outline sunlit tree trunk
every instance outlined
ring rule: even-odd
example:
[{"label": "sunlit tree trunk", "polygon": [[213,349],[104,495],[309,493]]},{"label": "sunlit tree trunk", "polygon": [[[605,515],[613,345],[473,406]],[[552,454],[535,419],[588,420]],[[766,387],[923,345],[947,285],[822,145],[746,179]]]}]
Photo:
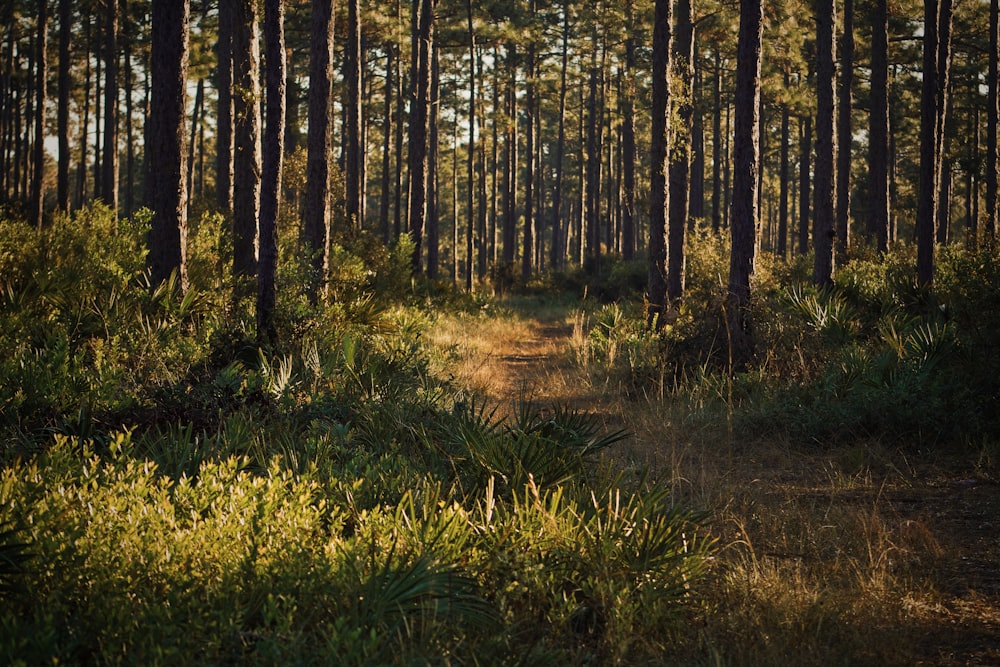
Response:
[{"label": "sunlit tree trunk", "polygon": [[668,201],[667,174],[670,50],[671,28],[671,0],[656,0],[654,10],[652,78],[652,109],[650,154],[651,164],[650,187],[650,226],[648,250],[649,260],[647,294],[648,302],[647,323],[658,328],[663,327],[667,300],[667,223]]},{"label": "sunlit tree trunk", "polygon": [[281,201],[281,188],[285,127],[286,78],[284,22],[284,0],[264,0],[265,75],[266,95],[266,132],[264,136],[263,170],[259,232],[260,236],[260,249],[257,279],[256,323],[258,340],[273,342],[276,338],[274,319],[278,257],[278,224]]},{"label": "sunlit tree trunk", "polygon": [[997,175],[999,166],[998,162],[998,118],[1000,118],[1000,94],[997,89],[1000,84],[1000,72],[998,72],[998,63],[1000,57],[1000,12],[998,0],[990,0],[989,23],[988,82],[987,107],[987,149],[985,174],[986,180],[986,219],[985,232],[988,239],[992,242],[997,232],[998,200],[998,184]]},{"label": "sunlit tree trunk", "polygon": [[838,62],[840,67],[837,131],[839,142],[837,146],[837,172],[836,185],[837,189],[836,226],[838,250],[845,254],[851,246],[850,225],[851,191],[851,176],[852,98],[854,46],[853,25],[853,0],[844,0],[843,9],[843,31]]},{"label": "sunlit tree trunk", "polygon": [[668,269],[667,293],[671,302],[683,301],[684,296],[686,255],[685,251],[686,233],[688,225],[693,109],[694,57],[694,27],[691,0],[678,0],[675,8],[676,28],[672,43],[672,63],[674,71],[674,81],[678,82],[679,91],[671,91],[676,110],[675,117],[678,122],[671,145],[669,173]]},{"label": "sunlit tree trunk", "polygon": [[329,268],[330,202],[333,111],[332,106],[332,68],[334,44],[334,9],[332,0],[312,0],[308,105],[309,118],[307,140],[307,174],[303,226],[303,241],[311,256],[312,266],[311,283],[308,290],[311,300],[315,302],[326,293],[326,282]]},{"label": "sunlit tree trunk", "polygon": [[232,62],[232,37],[233,5],[238,0],[219,0],[219,26],[217,48],[216,87],[218,96],[216,138],[216,205],[220,211],[227,213],[232,210],[233,200],[232,178],[233,164],[233,141],[232,118],[233,111],[232,90],[233,85]]},{"label": "sunlit tree trunk", "polygon": [[105,71],[104,136],[102,170],[102,188],[104,201],[112,210],[117,212],[119,205],[118,187],[119,183],[118,154],[118,119],[119,115],[118,92],[119,55],[118,50],[118,0],[108,0],[106,4],[105,23]]},{"label": "sunlit tree trunk", "polygon": [[731,221],[732,240],[727,305],[727,318],[731,357],[735,365],[742,366],[749,362],[754,354],[755,343],[750,311],[759,222],[758,199],[757,195],[759,160],[759,108],[763,13],[760,0],[743,0],[740,5],[740,22],[736,73],[734,145],[733,199]]},{"label": "sunlit tree trunk", "polygon": [[255,0],[238,0],[234,7],[233,27],[234,127],[233,238],[234,247],[233,272],[236,277],[256,275],[261,178],[261,149],[259,20]]},{"label": "sunlit tree trunk", "polygon": [[414,247],[411,264],[416,273],[423,272],[423,251],[425,226],[427,216],[429,112],[431,80],[431,47],[433,16],[436,0],[418,0],[416,8],[417,14],[416,28],[412,36],[414,41],[417,58],[413,65],[413,73],[415,96],[411,103],[409,130],[409,173],[408,224]]},{"label": "sunlit tree trunk", "polygon": [[362,132],[361,105],[361,83],[362,75],[361,52],[361,32],[359,0],[347,0],[347,33],[345,43],[345,65],[344,78],[346,86],[346,142],[344,175],[345,187],[345,211],[349,225],[360,230],[362,223],[363,174],[364,170],[361,138]]},{"label": "sunlit tree trunk", "polygon": [[187,287],[186,245],[187,229],[186,185],[183,173],[185,142],[185,86],[187,77],[190,9],[189,0],[152,0],[151,93],[148,132],[146,139],[147,167],[145,193],[146,205],[154,212],[148,239],[149,251],[147,260],[152,283],[156,285],[167,279],[173,271],[178,271],[183,289]]},{"label": "sunlit tree trunk", "polygon": [[873,12],[872,33],[869,139],[869,193],[869,222],[880,252],[887,252],[891,238],[890,227],[889,164],[888,51],[887,0],[875,0]]},{"label": "sunlit tree trunk", "polygon": [[37,37],[37,57],[35,67],[35,87],[34,154],[31,190],[31,219],[38,229],[42,229],[44,209],[44,152],[45,110],[47,95],[47,53],[48,13],[46,0],[38,0]]},{"label": "sunlit tree trunk", "polygon": [[813,279],[818,286],[832,286],[835,267],[835,230],[837,191],[835,167],[836,163],[837,143],[835,119],[836,109],[834,92],[835,80],[835,50],[834,31],[835,15],[834,0],[819,0],[817,4],[817,73],[816,158],[814,192],[813,244],[815,252]]},{"label": "sunlit tree trunk", "polygon": [[57,109],[58,160],[57,169],[57,207],[67,213],[70,209],[70,181],[69,113],[71,54],[71,38],[73,26],[72,4],[71,0],[60,0],[58,5],[60,27],[59,40],[58,96]]}]

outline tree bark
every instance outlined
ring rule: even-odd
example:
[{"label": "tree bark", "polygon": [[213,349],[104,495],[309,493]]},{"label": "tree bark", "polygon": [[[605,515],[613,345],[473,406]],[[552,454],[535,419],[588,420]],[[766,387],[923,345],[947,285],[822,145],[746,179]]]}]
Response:
[{"label": "tree bark", "polygon": [[721,228],[722,214],[722,179],[723,157],[722,144],[723,140],[722,127],[721,82],[722,77],[721,58],[716,50],[713,86],[713,157],[712,180],[712,229],[714,233],[718,234]]},{"label": "tree bark", "polygon": [[69,117],[71,39],[73,25],[72,0],[60,0],[58,5],[60,27],[59,42],[59,52],[57,122],[58,152],[57,177],[57,207],[64,212],[70,212],[70,176]]},{"label": "tree bark", "polygon": [[798,249],[800,256],[808,253],[809,245],[811,185],[810,179],[812,148],[813,141],[812,136],[812,120],[809,116],[800,119],[800,158],[799,181],[799,216]]},{"label": "tree bark", "polygon": [[477,118],[476,114],[477,94],[476,86],[477,68],[475,32],[474,26],[472,0],[467,0],[466,5],[467,22],[469,37],[469,99],[468,116],[469,132],[467,162],[467,176],[468,182],[466,203],[467,207],[468,225],[466,239],[466,280],[465,287],[467,292],[472,293],[474,289],[474,231],[476,223],[475,206],[475,170]]},{"label": "tree bark", "polygon": [[234,7],[233,25],[234,129],[233,236],[234,249],[233,272],[237,278],[256,275],[261,178],[260,58],[259,45],[259,23],[256,0],[238,0]]},{"label": "tree bark", "polygon": [[332,105],[332,69],[334,42],[334,8],[331,0],[312,0],[309,77],[309,118],[307,140],[307,178],[303,222],[303,240],[311,256],[312,274],[308,292],[313,304],[326,294],[326,284],[329,266],[330,204],[330,164],[332,149],[333,110]]},{"label": "tree bark", "polygon": [[433,17],[436,0],[418,0],[416,7],[416,24],[412,37],[417,58],[413,65],[413,75],[415,95],[411,105],[409,132],[409,175],[410,187],[408,224],[414,247],[411,263],[415,274],[423,271],[423,239],[427,214],[429,113],[431,78],[431,46]]},{"label": "tree bark", "polygon": [[647,325],[660,329],[665,323],[667,296],[667,216],[669,200],[667,185],[668,117],[670,96],[669,75],[670,68],[671,0],[656,0],[654,10],[652,79],[652,109],[650,154],[651,160],[650,193],[650,233],[648,249],[649,264],[648,271],[648,290]]},{"label": "tree bark", "polygon": [[1000,84],[1000,73],[998,73],[998,63],[1000,57],[1000,12],[998,0],[990,0],[989,21],[988,83],[987,106],[987,149],[985,174],[986,182],[986,219],[985,232],[988,240],[992,243],[997,233],[998,203],[998,190],[997,175],[999,166],[998,162],[998,118],[1000,118],[1000,94],[997,89]]},{"label": "tree bark", "polygon": [[102,170],[102,189],[104,202],[116,213],[119,207],[118,128],[119,113],[118,96],[118,0],[106,0],[105,29],[105,69],[104,136]]},{"label": "tree bark", "polygon": [[[535,116],[536,112],[535,95],[535,58],[536,44],[532,41],[528,47],[526,65],[526,123],[525,150],[526,156],[524,221],[521,274],[523,280],[526,284],[531,275],[534,251],[534,220],[535,155]],[[530,19],[534,22],[535,9],[534,0],[530,0]]]},{"label": "tree bark", "polygon": [[625,63],[623,101],[622,136],[622,258],[627,261],[634,259],[636,246],[636,193],[635,170],[636,161],[635,112],[636,83],[635,78],[637,37],[635,33],[634,4],[633,0],[628,0],[626,8],[627,34],[625,44]]},{"label": "tree bark", "polygon": [[38,0],[38,11],[37,28],[38,32],[37,47],[35,94],[34,145],[34,154],[31,191],[31,216],[34,224],[40,231],[43,225],[44,203],[44,165],[45,113],[48,69],[47,62],[48,13],[46,0]]},{"label": "tree bark", "polygon": [[922,286],[931,287],[934,279],[935,247],[941,179],[944,119],[947,111],[946,107],[950,56],[950,30],[953,7],[950,0],[925,0],[923,56],[923,75],[921,97],[920,149],[920,178],[916,224],[917,244],[917,280]]},{"label": "tree bark", "polygon": [[363,196],[363,157],[361,139],[362,124],[361,113],[361,80],[362,76],[361,55],[361,29],[359,11],[359,0],[347,0],[347,34],[345,44],[345,68],[344,77],[346,85],[346,142],[344,175],[345,185],[345,208],[348,224],[359,230],[362,226]]},{"label": "tree bark", "polygon": [[813,243],[815,252],[813,279],[818,286],[824,287],[832,285],[835,268],[835,230],[837,190],[835,167],[837,151],[837,142],[835,121],[836,109],[834,92],[835,80],[835,15],[834,0],[818,0],[817,8],[817,76],[816,155],[814,197]]},{"label": "tree bark", "polygon": [[852,90],[854,71],[853,0],[843,0],[843,31],[839,57],[840,71],[838,105],[837,109],[838,119],[837,135],[839,139],[837,150],[837,174],[836,183],[837,191],[836,224],[838,250],[842,253],[846,253],[851,245],[850,225],[851,191],[852,104]]},{"label": "tree bark", "polygon": [[185,145],[185,89],[187,77],[190,9],[189,0],[152,0],[152,30],[151,67],[152,85],[147,138],[146,142],[147,166],[145,195],[147,205],[153,212],[148,242],[149,252],[147,260],[153,285],[158,285],[175,271],[179,273],[182,289],[187,289],[186,241],[187,237],[187,195],[183,169]]},{"label": "tree bark", "polygon": [[233,173],[233,102],[232,98],[233,84],[232,62],[233,58],[232,41],[233,19],[233,5],[238,0],[219,0],[219,28],[217,48],[216,86],[218,97],[217,123],[216,190],[217,206],[220,211],[227,214],[232,211],[233,201],[232,177]]},{"label": "tree bark", "polygon": [[440,119],[440,77],[439,48],[433,39],[434,25],[432,21],[431,32],[432,37],[429,41],[431,78],[428,102],[426,179],[427,185],[426,202],[425,238],[427,250],[427,276],[432,279],[437,279],[440,271],[440,223],[439,192],[440,175],[439,171],[440,141],[439,123]]},{"label": "tree bark", "polygon": [[401,119],[394,118],[394,103],[393,96],[396,83],[394,76],[396,53],[396,45],[390,41],[386,43],[386,61],[383,116],[383,147],[380,204],[379,216],[382,234],[383,242],[387,247],[392,239],[392,230],[390,218],[390,202],[391,188],[390,173],[393,150],[392,132],[394,123],[398,123]]},{"label": "tree bark", "polygon": [[278,223],[281,201],[281,181],[282,175],[285,126],[286,77],[284,23],[284,0],[264,0],[264,16],[266,103],[266,132],[264,142],[262,188],[260,216],[260,251],[257,280],[257,297],[256,318],[258,339],[265,342],[273,342],[276,338],[274,318],[278,256]]},{"label": "tree bark", "polygon": [[[782,105],[781,120],[779,183],[779,205],[776,253],[778,258],[782,261],[786,261],[788,257],[787,246],[788,239],[790,167],[789,161],[790,114],[787,102]],[[790,88],[789,74],[785,72],[783,79],[786,90]]]},{"label": "tree bark", "polygon": [[759,223],[758,199],[757,195],[759,159],[759,108],[763,13],[760,0],[742,0],[740,7],[740,23],[738,45],[735,102],[737,112],[735,117],[734,140],[733,208],[731,218],[731,233],[732,237],[727,308],[728,328],[731,360],[738,367],[743,367],[754,357],[755,345],[750,309]]},{"label": "tree bark", "polygon": [[553,191],[553,214],[551,252],[551,265],[555,271],[565,267],[566,250],[563,240],[565,236],[564,229],[564,221],[562,215],[562,195],[564,171],[565,143],[565,127],[568,61],[568,46],[570,26],[568,2],[564,2],[562,9],[563,20],[562,29],[558,129],[555,157],[555,183]]},{"label": "tree bark", "polygon": [[672,56],[675,80],[681,89],[672,95],[676,108],[675,118],[679,121],[671,145],[669,174],[668,273],[667,293],[671,303],[683,301],[685,286],[685,247],[688,219],[693,119],[694,45],[694,27],[691,0],[678,0],[675,10],[676,28],[672,43]]},{"label": "tree bark", "polygon": [[870,105],[869,130],[869,223],[880,252],[884,253],[888,251],[891,238],[890,225],[889,162],[888,50],[887,0],[875,0],[873,12],[872,35]]}]

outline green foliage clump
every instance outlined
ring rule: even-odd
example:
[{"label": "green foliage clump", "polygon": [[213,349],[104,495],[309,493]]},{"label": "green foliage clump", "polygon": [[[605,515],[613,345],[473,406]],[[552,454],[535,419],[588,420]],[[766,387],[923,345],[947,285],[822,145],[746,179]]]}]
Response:
[{"label": "green foliage clump", "polygon": [[544,412],[524,401],[516,417],[505,422],[437,374],[423,335],[431,324],[428,306],[481,311],[489,302],[409,275],[412,244],[405,236],[390,250],[363,234],[343,234],[334,243],[327,295],[314,304],[304,291],[311,269],[286,228],[281,240],[276,339],[263,345],[255,339],[251,301],[228,275],[229,232],[224,217],[207,213],[191,223],[188,290],[182,292],[178,277],[151,286],[144,270],[145,217],[122,221],[99,205],[38,232],[14,220],[0,221],[0,547],[0,660],[6,664],[70,663],[215,664],[424,664],[428,663],[535,664],[652,660],[677,633],[712,552],[702,514],[681,509],[660,484],[627,482],[597,466],[596,457],[625,434],[605,434],[593,418],[562,408]]}]

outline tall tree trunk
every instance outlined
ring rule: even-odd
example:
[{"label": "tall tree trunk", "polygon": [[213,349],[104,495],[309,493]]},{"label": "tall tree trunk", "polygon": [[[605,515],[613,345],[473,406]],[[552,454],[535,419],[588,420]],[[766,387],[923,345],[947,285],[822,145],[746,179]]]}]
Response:
[{"label": "tall tree trunk", "polygon": [[988,84],[987,107],[987,150],[985,174],[986,180],[986,235],[991,244],[996,235],[998,222],[998,192],[997,175],[999,166],[998,162],[998,117],[1000,117],[1000,94],[997,89],[1000,84],[1000,72],[998,72],[998,63],[1000,56],[1000,0],[990,0],[989,21]]},{"label": "tall tree trunk", "polygon": [[[472,0],[467,0],[466,5],[467,23],[469,35],[469,98],[468,119],[469,131],[467,165],[467,176],[468,182],[466,203],[467,207],[468,223],[466,242],[466,291],[472,293],[474,288],[473,259],[474,251],[475,207],[475,168],[476,146],[476,116],[477,92],[476,87],[477,67],[475,34],[473,16]],[[456,213],[456,228],[457,226],[457,211]]]},{"label": "tall tree trunk", "polygon": [[105,29],[105,75],[104,132],[102,186],[103,198],[105,202],[116,213],[119,206],[118,183],[118,119],[119,115],[118,96],[118,75],[119,71],[118,60],[118,0],[106,0]]},{"label": "tall tree trunk", "polygon": [[738,367],[743,366],[753,358],[755,343],[750,311],[759,221],[757,189],[758,185],[759,135],[759,108],[763,13],[760,0],[744,0],[740,5],[740,23],[738,45],[735,99],[736,112],[734,134],[735,152],[734,156],[733,205],[731,220],[731,232],[732,236],[727,311],[731,358]]},{"label": "tall tree trunk", "polygon": [[71,38],[73,25],[72,0],[60,0],[58,5],[60,27],[59,40],[59,51],[57,121],[58,153],[57,178],[57,206],[62,212],[70,211],[70,176],[69,115]]},{"label": "tall tree trunk", "polygon": [[133,116],[134,108],[134,102],[132,98],[133,88],[133,82],[132,57],[134,48],[127,0],[122,0],[122,29],[124,37],[123,57],[124,65],[125,128],[126,154],[125,211],[127,216],[131,216],[135,210],[135,143]]},{"label": "tall tree trunk", "polygon": [[[526,156],[524,222],[521,277],[527,283],[532,271],[534,248],[534,220],[535,154],[535,116],[536,112],[535,95],[535,53],[536,47],[533,41],[528,46],[526,66],[526,121],[525,152]],[[534,24],[535,9],[534,0],[530,0],[530,16]]]},{"label": "tall tree trunk", "polygon": [[869,221],[879,252],[887,252],[891,238],[890,227],[889,158],[888,52],[887,47],[888,43],[887,0],[875,0],[873,9],[872,30],[871,73],[869,132]]},{"label": "tall tree trunk", "polygon": [[309,77],[309,117],[307,141],[307,175],[303,227],[303,240],[311,255],[313,273],[309,290],[310,299],[315,303],[325,294],[329,263],[331,165],[333,113],[332,104],[332,68],[334,44],[334,22],[333,3],[328,0],[312,0]]},{"label": "tall tree trunk", "polygon": [[713,158],[712,181],[712,229],[714,233],[718,234],[721,228],[722,220],[722,179],[723,157],[722,144],[723,140],[722,125],[721,82],[722,76],[721,57],[716,49],[713,88]]},{"label": "tall tree trunk", "polygon": [[[782,105],[781,117],[779,193],[779,205],[776,253],[780,260],[785,261],[788,257],[787,247],[788,237],[790,172],[789,156],[790,114],[787,103]],[[785,88],[790,89],[789,75],[786,71],[783,78]]]},{"label": "tall tree trunk", "polygon": [[278,223],[281,201],[281,186],[285,125],[286,77],[284,22],[284,0],[264,0],[264,16],[266,103],[266,132],[264,140],[263,167],[260,219],[260,252],[257,279],[257,301],[256,313],[257,335],[259,340],[273,342],[276,338],[274,315],[276,299],[276,281],[278,257]]},{"label": "tall tree trunk", "polygon": [[189,133],[189,139],[186,170],[187,191],[189,196],[189,207],[194,199],[194,181],[196,144],[198,137],[198,130],[202,113],[202,108],[204,104],[205,80],[203,77],[199,77],[197,84],[191,119],[191,130]]},{"label": "tall tree trunk", "polygon": [[650,234],[648,246],[648,295],[647,324],[660,329],[665,323],[667,296],[667,217],[669,201],[669,192],[667,187],[668,121],[670,98],[669,74],[670,70],[671,10],[671,0],[656,0],[654,11],[652,78],[652,107],[650,155],[651,161],[650,190]]},{"label": "tall tree trunk", "polygon": [[362,126],[361,117],[361,80],[362,76],[361,53],[361,33],[359,0],[347,0],[347,32],[345,44],[345,68],[344,77],[346,85],[346,141],[344,178],[345,182],[345,210],[349,225],[359,230],[362,224],[363,170],[363,159],[361,139]]},{"label": "tall tree trunk", "polygon": [[504,217],[502,238],[503,242],[503,263],[508,266],[514,262],[516,254],[517,193],[518,169],[518,131],[516,93],[517,82],[516,47],[508,44],[507,53],[508,80],[506,91],[506,117],[504,173]]},{"label": "tall tree trunk", "polygon": [[853,25],[853,0],[843,0],[843,31],[839,56],[840,71],[838,105],[837,136],[839,140],[837,147],[837,170],[836,185],[837,189],[836,226],[838,249],[841,253],[846,253],[851,246],[850,225],[851,193],[851,148],[853,131],[852,126],[852,98],[854,46]]},{"label": "tall tree trunk", "polygon": [[676,11],[676,30],[672,42],[672,52],[674,79],[681,89],[672,95],[676,110],[675,116],[678,122],[671,145],[669,174],[668,277],[667,293],[671,302],[683,301],[685,286],[685,245],[688,219],[693,111],[694,53],[694,27],[691,0],[677,0]]},{"label": "tall tree trunk", "polygon": [[102,179],[103,175],[102,162],[102,129],[101,125],[102,109],[101,105],[102,99],[103,82],[102,71],[101,37],[102,33],[100,18],[96,18],[95,23],[92,43],[95,69],[94,128],[94,139],[93,150],[94,154],[93,173],[93,197],[97,199],[104,199],[104,193]]},{"label": "tall tree trunk", "polygon": [[409,213],[408,217],[409,231],[415,244],[411,263],[416,274],[423,271],[423,238],[427,213],[429,112],[431,79],[431,47],[433,16],[436,0],[418,0],[415,7],[416,15],[416,26],[412,36],[417,57],[413,64],[413,76],[415,96],[412,102],[409,127],[409,166],[410,194],[408,200]]},{"label": "tall tree trunk", "polygon": [[[395,158],[394,179],[393,224],[394,236],[397,240],[404,231],[402,198],[403,192],[403,155],[404,121],[406,113],[406,97],[403,93],[405,87],[402,76],[400,42],[397,38],[392,47],[395,52],[395,71],[397,108],[395,130]],[[401,13],[401,1],[397,0],[396,6],[397,18],[396,25],[398,29],[402,22]]]},{"label": "tall tree trunk", "polygon": [[704,126],[702,94],[703,86],[703,66],[698,56],[699,46],[697,33],[694,37],[694,56],[693,60],[695,71],[693,98],[692,155],[689,213],[689,230],[694,230],[696,220],[705,218],[705,149]]},{"label": "tall tree trunk", "polygon": [[[81,207],[85,204],[87,195],[87,174],[88,134],[90,110],[91,76],[90,58],[86,56],[85,63],[83,102],[83,115],[80,133],[80,156],[77,169],[77,185],[76,189],[77,205]],[[84,15],[84,32],[89,42],[91,32],[91,23],[89,15]]]},{"label": "tall tree trunk", "polygon": [[386,43],[386,66],[383,117],[383,146],[379,218],[382,232],[383,243],[388,246],[392,238],[392,231],[390,217],[390,201],[391,189],[390,172],[393,149],[392,135],[394,122],[398,123],[401,119],[394,118],[394,103],[393,96],[395,84],[394,74],[396,54],[396,45],[390,41]]},{"label": "tall tree trunk", "polygon": [[[601,273],[601,229],[600,220],[601,196],[602,137],[603,131],[603,108],[600,102],[600,92],[603,76],[603,62],[598,60],[596,50],[592,51],[589,76],[587,106],[586,173],[585,190],[585,221],[586,249],[593,262],[591,277],[596,291],[600,291]],[[599,38],[595,34],[594,42]]]},{"label": "tall tree trunk", "polygon": [[185,89],[187,77],[190,9],[189,0],[152,0],[152,43],[150,60],[152,83],[148,130],[146,141],[147,165],[145,194],[147,206],[154,212],[148,239],[149,253],[147,258],[152,284],[157,285],[168,278],[173,271],[178,271],[183,290],[187,288],[187,268],[186,253],[187,223],[186,186],[183,172],[185,144]]},{"label": "tall tree trunk", "polygon": [[44,166],[45,112],[48,68],[47,64],[48,6],[47,0],[38,0],[38,11],[37,28],[38,32],[36,70],[34,141],[34,169],[32,174],[31,197],[31,217],[36,227],[40,230],[43,224],[44,204]]},{"label": "tall tree trunk", "polygon": [[627,0],[626,8],[627,33],[625,43],[625,63],[623,100],[622,137],[622,188],[623,192],[622,221],[622,258],[627,261],[634,259],[636,244],[636,190],[635,175],[636,153],[635,128],[635,108],[636,86],[635,76],[637,39],[635,30],[634,5],[633,0]]},{"label": "tall tree trunk", "polygon": [[562,194],[564,175],[565,135],[565,126],[568,64],[568,45],[570,26],[569,20],[570,16],[568,1],[565,1],[562,8],[563,21],[562,28],[558,127],[556,150],[554,158],[555,164],[555,183],[553,191],[553,213],[551,255],[551,265],[555,271],[565,266],[566,251],[563,241],[564,235],[564,223],[562,215]]},{"label": "tall tree trunk", "polygon": [[953,8],[950,0],[925,0],[923,70],[922,77],[920,143],[921,156],[916,227],[917,237],[917,277],[920,284],[929,287],[933,285],[935,258],[935,240],[942,171],[944,121],[946,114],[947,95],[950,58],[950,32]]},{"label": "tall tree trunk", "polygon": [[256,0],[238,0],[234,6],[232,43],[234,57],[233,61],[234,93],[233,99],[235,148],[234,155],[233,209],[233,241],[234,245],[233,272],[236,277],[256,275],[261,178],[261,139],[259,23]]},{"label": "tall tree trunk", "polygon": [[[427,276],[432,279],[438,279],[440,268],[440,209],[439,205],[440,179],[439,167],[440,145],[440,75],[439,48],[432,37],[429,44],[430,52],[431,78],[428,111],[427,170],[426,174],[427,192],[425,232],[427,251]],[[433,36],[434,26],[432,22],[431,32]]]},{"label": "tall tree trunk", "polygon": [[835,80],[835,15],[834,0],[817,0],[817,77],[816,157],[814,195],[815,199],[813,238],[815,253],[813,280],[819,286],[832,286],[835,267],[835,229],[837,190],[835,167],[836,163],[837,143],[835,120],[836,108],[834,92]]},{"label": "tall tree trunk", "polygon": [[233,187],[232,183],[233,169],[233,73],[232,69],[233,53],[232,42],[233,20],[233,5],[239,0],[219,0],[219,27],[217,49],[216,88],[218,97],[216,150],[216,205],[221,212],[229,214],[233,206]]},{"label": "tall tree trunk", "polygon": [[806,254],[809,248],[810,228],[810,198],[811,186],[810,179],[813,144],[812,131],[812,117],[799,118],[800,126],[800,158],[799,181],[799,216],[798,249],[800,255]]}]

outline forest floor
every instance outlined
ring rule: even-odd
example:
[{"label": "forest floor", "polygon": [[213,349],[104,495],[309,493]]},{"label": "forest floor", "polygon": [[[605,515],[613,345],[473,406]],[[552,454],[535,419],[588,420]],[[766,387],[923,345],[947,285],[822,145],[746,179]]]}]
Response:
[{"label": "forest floor", "polygon": [[906,451],[865,440],[818,448],[812,443],[743,441],[731,426],[690,418],[691,408],[683,399],[634,399],[587,369],[583,311],[526,299],[505,302],[513,314],[499,320],[484,318],[442,322],[435,330],[436,341],[453,349],[455,381],[483,395],[503,416],[521,399],[531,400],[541,411],[555,404],[597,415],[610,430],[625,429],[631,437],[615,446],[607,462],[616,469],[669,483],[682,502],[711,511],[711,531],[718,538],[719,559],[706,594],[703,623],[691,645],[694,660],[741,664],[863,664],[1000,665],[1000,464],[996,445],[975,451]]}]

